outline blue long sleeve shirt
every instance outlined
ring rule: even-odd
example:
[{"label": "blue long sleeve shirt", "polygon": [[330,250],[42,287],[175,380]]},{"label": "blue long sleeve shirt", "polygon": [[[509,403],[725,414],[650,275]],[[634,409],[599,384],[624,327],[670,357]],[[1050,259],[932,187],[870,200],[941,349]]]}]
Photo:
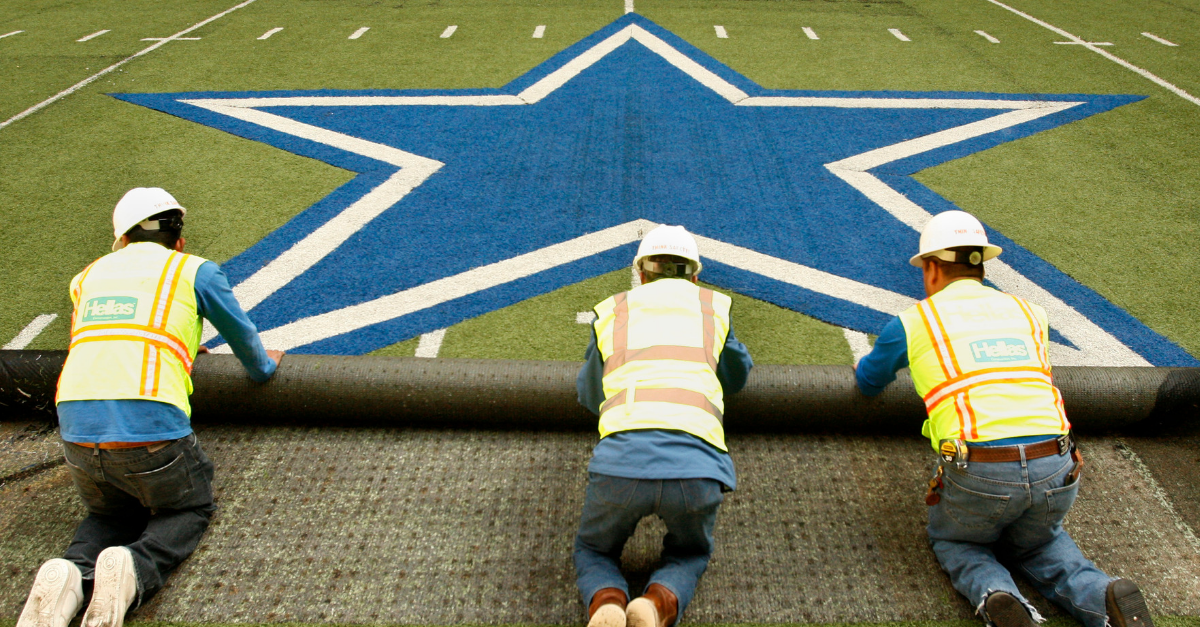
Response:
[{"label": "blue long sleeve shirt", "polygon": [[[189,418],[183,410],[169,403],[137,399],[101,400],[65,401],[57,405],[61,436],[65,441],[77,443],[144,442],[175,439],[187,436],[192,430]],[[194,283],[198,314],[211,322],[227,342],[252,379],[261,382],[269,381],[277,365],[267,355],[254,326],[234,297],[227,278],[216,263],[209,261],[199,267]]]},{"label": "blue long sleeve shirt", "polygon": [[[901,319],[897,317],[888,322],[879,335],[871,352],[858,362],[855,373],[858,387],[866,396],[876,396],[895,380],[897,371],[909,366],[907,336]],[[1055,436],[1037,435],[1039,436],[1023,436],[983,442],[972,442],[971,446],[1003,446],[1032,443],[1050,439]]]},{"label": "blue long sleeve shirt", "polygon": [[[719,481],[730,490],[736,489],[736,472],[730,455],[697,437],[682,431],[651,429],[617,432],[601,439],[594,449],[588,472],[632,479],[680,479],[703,478]],[[716,374],[726,396],[738,392],[744,387],[753,363],[748,350],[735,336],[731,327],[718,359]],[[604,401],[603,380],[604,365],[594,333],[585,354],[585,362],[577,377],[578,402],[596,415]]]}]

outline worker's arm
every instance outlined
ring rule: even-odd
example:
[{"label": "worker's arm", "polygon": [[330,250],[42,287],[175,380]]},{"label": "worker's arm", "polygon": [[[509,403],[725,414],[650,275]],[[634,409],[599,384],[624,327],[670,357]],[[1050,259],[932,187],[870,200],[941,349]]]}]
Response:
[{"label": "worker's arm", "polygon": [[234,296],[225,275],[215,263],[209,261],[201,265],[195,278],[195,288],[198,314],[211,322],[241,362],[251,378],[261,383],[270,379],[277,366],[277,359],[272,359],[262,345],[255,326],[249,319]]},{"label": "worker's arm", "polygon": [[589,345],[586,350],[584,364],[577,376],[577,396],[578,402],[590,411],[598,415],[601,406],[604,401],[603,382],[604,365],[597,344],[594,328]]},{"label": "worker's arm", "polygon": [[896,371],[908,366],[907,339],[903,325],[898,316],[887,323],[877,339],[871,352],[860,360],[856,368],[856,382],[865,395],[874,396],[882,392],[885,387],[895,380]]},{"label": "worker's arm", "polygon": [[716,373],[724,394],[734,394],[743,388],[747,380],[749,373],[753,366],[753,362],[747,347],[735,337],[732,326],[730,326],[724,347],[719,355]]}]

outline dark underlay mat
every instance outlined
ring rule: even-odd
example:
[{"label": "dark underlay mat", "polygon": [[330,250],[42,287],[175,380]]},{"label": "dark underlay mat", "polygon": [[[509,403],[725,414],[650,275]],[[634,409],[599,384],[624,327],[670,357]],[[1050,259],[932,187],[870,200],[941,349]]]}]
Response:
[{"label": "dark underlay mat", "polygon": [[[197,433],[217,468],[216,492],[220,509],[198,551],[173,575],[167,588],[134,615],[143,620],[238,622],[284,621],[358,623],[582,623],[584,609],[575,589],[571,552],[594,434],[360,429],[208,427]],[[735,435],[729,438],[741,484],[721,509],[716,533],[717,551],[684,620],[688,622],[844,622],[971,618],[974,608],[955,593],[925,544],[923,489],[933,456],[927,442],[914,438],[757,435]],[[1085,553],[1110,574],[1132,578],[1143,587],[1155,614],[1200,615],[1200,553],[1191,505],[1174,506],[1179,491],[1152,478],[1179,470],[1146,466],[1184,460],[1160,441],[1151,441],[1143,460],[1136,439],[1088,438],[1081,445],[1087,460],[1084,488],[1066,526]],[[17,617],[39,563],[62,552],[83,512],[64,467],[55,466],[0,487],[0,616]],[[644,582],[655,563],[664,529],[658,520],[646,520],[626,548],[624,561],[632,582]],[[46,446],[19,439],[32,459]],[[1062,614],[1031,592],[1044,615]],[[0,429],[7,438],[23,428],[9,424]]]}]

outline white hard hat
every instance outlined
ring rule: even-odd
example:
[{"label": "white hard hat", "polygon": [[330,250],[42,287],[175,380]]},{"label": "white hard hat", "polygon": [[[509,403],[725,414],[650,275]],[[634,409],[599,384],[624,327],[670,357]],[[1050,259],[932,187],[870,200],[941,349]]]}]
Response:
[{"label": "white hard hat", "polygon": [[[186,214],[186,210],[172,195],[161,188],[146,188],[138,187],[130,190],[120,199],[115,208],[112,217],[115,240],[112,247],[114,252],[122,248],[121,237],[134,227],[145,221],[150,217],[164,211],[176,209]],[[150,230],[157,229],[157,224],[151,225],[145,225]]]},{"label": "white hard hat", "polygon": [[977,263],[989,260],[1001,254],[1002,248],[989,243],[983,225],[973,216],[963,211],[954,210],[941,213],[933,217],[924,228],[919,241],[919,253],[910,258],[910,264],[917,267],[922,267],[922,257],[935,256],[947,262],[956,262],[956,253],[945,249],[963,246],[982,247],[982,254]]},{"label": "white hard hat", "polygon": [[641,262],[644,258],[659,255],[673,255],[695,262],[695,275],[700,272],[702,265],[696,242],[693,236],[682,226],[673,226],[661,225],[647,233],[641,242],[634,259],[633,264],[636,269],[641,269]]}]

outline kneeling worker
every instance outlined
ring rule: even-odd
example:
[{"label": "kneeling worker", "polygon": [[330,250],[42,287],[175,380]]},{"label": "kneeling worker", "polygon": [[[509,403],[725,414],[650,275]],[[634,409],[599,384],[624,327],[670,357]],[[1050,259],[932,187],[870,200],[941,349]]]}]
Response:
[{"label": "kneeling worker", "polygon": [[[673,624],[689,603],[714,549],[713,530],[724,491],[736,488],[734,467],[727,450],[723,430],[723,395],[741,390],[753,364],[746,347],[735,338],[730,323],[730,297],[695,285],[702,264],[694,238],[681,226],[659,226],[643,238],[634,261],[643,285],[597,304],[592,340],[576,383],[580,403],[599,416],[600,439],[589,465],[589,480],[574,552],[578,586],[588,610],[590,627],[666,627]],[[654,572],[643,595],[629,603],[628,584],[618,569],[623,547],[641,519],[652,514],[661,517],[668,531],[663,541],[662,566]]]},{"label": "kneeling worker", "polygon": [[939,455],[939,465],[925,502],[930,505],[927,532],[935,554],[957,590],[966,597],[988,623],[1000,627],[1031,627],[1042,619],[1019,592],[1010,573],[996,557],[1007,557],[1039,592],[1068,611],[1087,627],[1153,627],[1138,586],[1125,579],[1113,580],[1086,559],[1061,524],[1078,493],[1082,460],[1074,446],[1061,395],[1052,382],[1047,317],[1042,307],[983,285],[984,261],[998,256],[1002,249],[989,243],[980,221],[962,211],[948,211],[934,216],[921,234],[919,252],[909,262],[922,269],[927,297],[885,325],[871,353],[861,360],[856,371],[858,386],[868,395],[876,395],[895,379],[895,371],[907,366],[929,414],[923,430]]},{"label": "kneeling worker", "polygon": [[159,591],[169,573],[194,551],[214,512],[211,483],[214,469],[193,433],[190,422],[191,367],[200,346],[202,317],[212,321],[253,379],[264,383],[274,372],[283,353],[264,350],[256,330],[232,294],[227,280],[216,264],[182,252],[185,242],[181,234],[185,209],[167,192],[158,188],[134,188],[121,199],[113,212],[114,251],[91,264],[71,281],[70,293],[74,306],[70,350],[58,383],[57,406],[66,465],[88,512],[62,559],[51,559],[41,567],[16,627],[65,627],[83,604],[86,586],[94,589],[81,627],[121,627],[127,609]]}]

